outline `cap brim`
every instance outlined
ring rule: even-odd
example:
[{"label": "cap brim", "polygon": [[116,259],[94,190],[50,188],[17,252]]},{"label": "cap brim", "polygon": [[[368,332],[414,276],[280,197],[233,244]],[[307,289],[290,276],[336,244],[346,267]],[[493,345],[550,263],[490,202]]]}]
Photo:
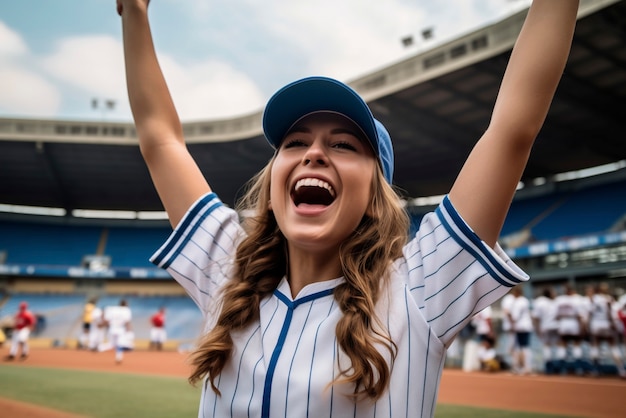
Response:
[{"label": "cap brim", "polygon": [[324,77],[309,77],[294,82],[285,86],[273,95],[268,102],[263,115],[263,129],[268,142],[275,148],[279,147],[287,132],[296,121],[308,114],[321,111],[337,112],[346,116],[356,123],[363,131],[378,155],[377,132],[373,116],[368,106],[356,92],[346,85],[336,80]]}]

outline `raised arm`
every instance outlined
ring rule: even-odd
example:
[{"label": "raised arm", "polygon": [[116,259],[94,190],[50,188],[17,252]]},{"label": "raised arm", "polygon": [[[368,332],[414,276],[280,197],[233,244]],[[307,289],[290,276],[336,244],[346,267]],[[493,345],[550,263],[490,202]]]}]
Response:
[{"label": "raised arm", "polygon": [[123,38],[127,86],[130,104],[142,154],[150,172],[152,179],[172,225],[176,226],[192,203],[203,194],[211,191],[208,184],[186,147],[181,124],[155,53],[148,17],[148,0],[117,0],[117,9],[122,18]]},{"label": "raised arm", "polygon": [[514,47],[500,87],[489,126],[470,154],[450,192],[450,198],[461,215],[484,242],[493,247],[496,243],[518,183],[522,175],[535,139],[543,124],[566,63],[573,36],[579,0],[534,0]]}]

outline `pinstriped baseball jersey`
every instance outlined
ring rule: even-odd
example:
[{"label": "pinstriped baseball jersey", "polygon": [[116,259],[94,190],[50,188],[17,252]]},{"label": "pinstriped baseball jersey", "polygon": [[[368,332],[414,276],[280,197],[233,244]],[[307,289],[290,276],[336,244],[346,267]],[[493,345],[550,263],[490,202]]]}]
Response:
[{"label": "pinstriped baseball jersey", "polygon": [[[433,416],[446,349],[460,329],[478,312],[505,294],[511,287],[528,278],[497,245],[494,251],[480,241],[458,215],[446,197],[438,209],[424,218],[417,234],[404,248],[403,255],[391,267],[390,280],[376,307],[378,317],[397,346],[397,355],[393,363],[385,348],[379,349],[392,366],[389,390],[377,401],[355,401],[347,396],[353,393],[353,386],[328,384],[349,364],[337,344],[334,328],[342,314],[331,293],[343,278],[308,285],[293,299],[287,282],[284,278],[273,294],[261,302],[260,319],[243,330],[232,333],[234,347],[231,358],[215,382],[222,394],[218,397],[204,381],[199,417],[251,416],[294,417],[352,416],[357,417],[400,417]],[[169,238],[151,258],[152,262],[168,271],[187,291],[207,317],[207,330],[212,326],[218,307],[219,288],[231,275],[234,252],[244,233],[233,210],[224,206],[215,194],[208,194],[195,203]]]}]

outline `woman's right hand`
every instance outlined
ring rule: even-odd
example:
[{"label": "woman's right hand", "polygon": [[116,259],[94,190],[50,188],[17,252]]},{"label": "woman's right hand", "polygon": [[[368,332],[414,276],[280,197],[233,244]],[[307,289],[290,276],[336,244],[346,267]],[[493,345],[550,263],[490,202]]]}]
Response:
[{"label": "woman's right hand", "polygon": [[116,0],[116,4],[117,12],[121,17],[125,7],[128,9],[131,5],[139,7],[145,9],[146,11],[150,1],[151,0]]}]

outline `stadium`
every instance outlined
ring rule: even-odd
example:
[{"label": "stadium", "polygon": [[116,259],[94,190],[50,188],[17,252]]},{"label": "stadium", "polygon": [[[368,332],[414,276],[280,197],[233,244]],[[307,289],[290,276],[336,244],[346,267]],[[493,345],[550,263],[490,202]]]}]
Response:
[{"label": "stadium", "polygon": [[[85,301],[96,296],[99,306],[115,305],[124,298],[132,308],[137,347],[147,347],[151,316],[160,306],[167,309],[168,348],[177,349],[193,343],[203,326],[199,310],[172,278],[149,262],[149,258],[172,232],[139,151],[133,123],[0,118],[0,320],[9,334],[11,318],[21,302],[26,300],[39,319],[33,345],[74,347],[77,343]],[[532,299],[547,285],[561,290],[567,283],[582,293],[586,286],[606,281],[617,298],[626,291],[626,156],[624,107],[626,102],[626,2],[617,0],[582,0],[571,55],[547,119],[537,141],[504,226],[500,242],[512,259],[532,277],[524,292]],[[396,158],[395,185],[404,197],[414,229],[424,214],[433,210],[447,192],[473,144],[487,126],[500,81],[512,47],[526,15],[524,11],[348,82],[366,99],[376,118],[383,122],[393,137]],[[216,192],[226,204],[234,206],[247,181],[272,155],[263,136],[262,111],[231,119],[186,122],[183,126],[191,153]]]}]

